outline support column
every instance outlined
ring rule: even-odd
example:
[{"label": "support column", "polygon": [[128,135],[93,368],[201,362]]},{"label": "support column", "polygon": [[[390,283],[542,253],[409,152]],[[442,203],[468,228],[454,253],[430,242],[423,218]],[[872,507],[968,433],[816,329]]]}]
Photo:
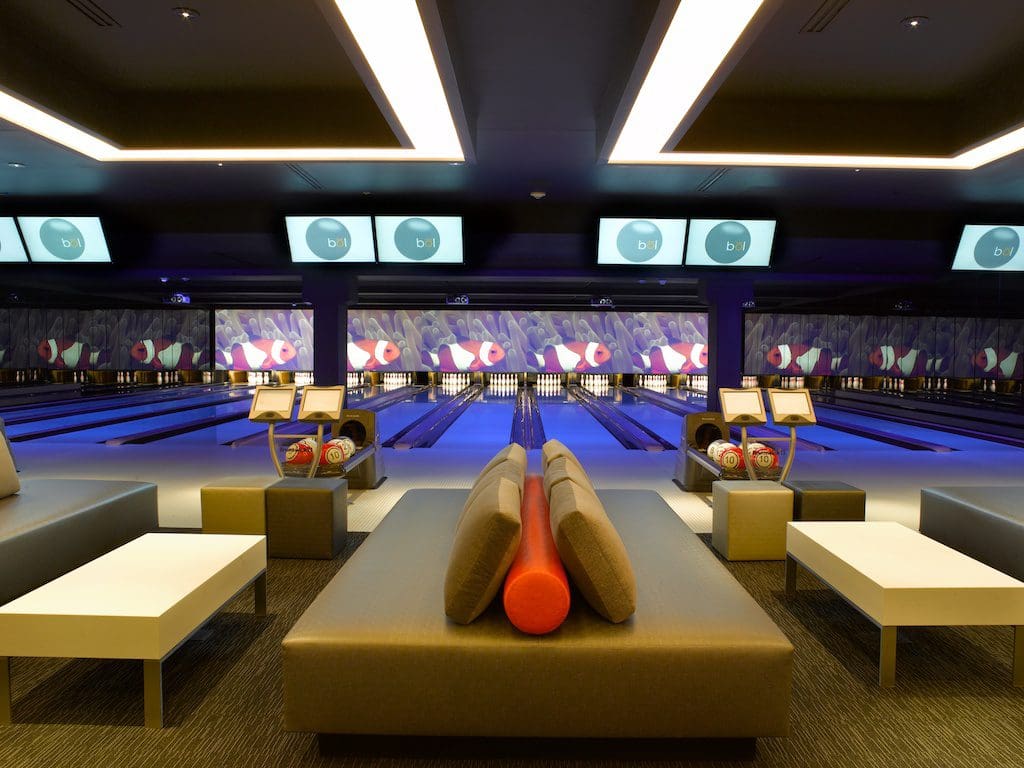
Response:
[{"label": "support column", "polygon": [[709,307],[709,370],[707,406],[708,411],[720,411],[718,392],[719,387],[738,388],[741,384],[743,357],[743,303],[753,299],[753,284],[750,278],[731,275],[710,277],[706,286],[706,296]]},{"label": "support column", "polygon": [[303,275],[303,298],[313,304],[314,352],[314,377],[317,385],[326,386],[345,384],[347,367],[346,359],[347,345],[347,307],[350,299],[352,280],[346,276],[325,275],[320,270]]}]

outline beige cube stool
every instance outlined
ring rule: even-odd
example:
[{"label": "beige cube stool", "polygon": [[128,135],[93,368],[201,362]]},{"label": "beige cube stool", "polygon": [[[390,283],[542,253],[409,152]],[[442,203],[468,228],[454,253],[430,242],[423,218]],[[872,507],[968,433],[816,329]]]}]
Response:
[{"label": "beige cube stool", "polygon": [[204,533],[253,534],[266,535],[266,490],[280,480],[278,476],[265,477],[238,477],[226,478],[203,486],[200,491],[201,499],[202,529]]},{"label": "beige cube stool", "polygon": [[786,526],[793,518],[793,491],[772,481],[717,481],[712,484],[713,505],[712,546],[728,560],[786,560]]},{"label": "beige cube stool", "polygon": [[342,478],[286,478],[266,489],[268,556],[275,558],[331,559],[339,554],[347,539],[347,481]]}]

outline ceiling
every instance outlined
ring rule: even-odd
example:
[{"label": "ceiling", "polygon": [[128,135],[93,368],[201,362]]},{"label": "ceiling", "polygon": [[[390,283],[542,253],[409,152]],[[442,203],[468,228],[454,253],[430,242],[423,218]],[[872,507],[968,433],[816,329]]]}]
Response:
[{"label": "ceiling", "polygon": [[[965,217],[1021,216],[1024,199],[1024,156],[1013,156],[972,171],[907,171],[793,168],[608,166],[598,159],[659,10],[660,0],[428,0],[435,2],[469,131],[470,163],[99,163],[0,122],[0,211],[30,212],[58,203],[69,213],[99,211],[130,233],[278,231],[282,213],[342,202],[355,212],[422,205],[479,216],[488,226],[526,232],[586,231],[601,212],[746,210],[781,216],[791,235],[944,238]],[[294,144],[393,147],[401,145],[351,54],[327,21],[330,0],[187,0],[201,15],[187,24],[171,13],[178,0],[5,0],[0,9],[0,84],[118,142],[137,147]],[[948,153],[1024,120],[1024,16],[1014,0],[781,0],[681,139],[679,149]],[[908,31],[900,19],[923,12],[930,23]],[[527,196],[538,189],[548,196],[538,203]]]}]

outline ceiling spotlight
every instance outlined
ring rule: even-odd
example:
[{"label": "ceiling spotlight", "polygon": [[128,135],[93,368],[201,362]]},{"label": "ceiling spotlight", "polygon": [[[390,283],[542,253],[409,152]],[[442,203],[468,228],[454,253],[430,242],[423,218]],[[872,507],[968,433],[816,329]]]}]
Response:
[{"label": "ceiling spotlight", "polygon": [[536,200],[540,200],[546,197],[546,192],[539,190],[534,191],[530,192],[530,197]]},{"label": "ceiling spotlight", "polygon": [[8,167],[18,169],[25,168],[27,164],[20,162],[12,161],[7,163]]},{"label": "ceiling spotlight", "polygon": [[200,14],[197,10],[187,7],[176,7],[172,10],[181,20],[188,22],[193,21],[198,18]]},{"label": "ceiling spotlight", "polygon": [[902,19],[901,24],[908,29],[918,29],[924,26],[930,19],[926,16],[911,16]]},{"label": "ceiling spotlight", "polygon": [[161,276],[158,280],[162,283],[167,283],[169,282],[169,278],[165,276]]}]

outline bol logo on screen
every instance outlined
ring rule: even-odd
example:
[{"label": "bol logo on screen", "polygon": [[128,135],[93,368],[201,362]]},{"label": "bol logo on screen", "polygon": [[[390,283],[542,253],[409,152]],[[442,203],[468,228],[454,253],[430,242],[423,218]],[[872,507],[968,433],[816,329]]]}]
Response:
[{"label": "bol logo on screen", "polygon": [[410,218],[401,222],[396,229],[394,235],[395,246],[400,253],[407,258],[414,260],[426,260],[436,254],[440,247],[440,236],[436,227],[428,220],[421,218]]},{"label": "bol logo on screen", "polygon": [[313,221],[306,230],[306,243],[309,248],[317,257],[327,260],[335,260],[343,258],[349,251],[351,247],[351,237],[347,228],[340,222],[331,218],[324,217]]},{"label": "bol logo on screen", "polygon": [[649,260],[655,256],[660,249],[663,240],[661,231],[656,225],[649,221],[643,220],[635,220],[624,226],[620,231],[616,239],[616,246],[622,257],[632,262],[641,263]]},{"label": "bol logo on screen", "polygon": [[975,246],[974,253],[975,259],[978,265],[984,268],[996,268],[1007,264],[1019,250],[1020,244],[1020,238],[1014,229],[1007,227],[996,227],[983,234]]},{"label": "bol logo on screen", "polygon": [[708,257],[718,263],[727,264],[736,262],[749,252],[751,241],[751,236],[747,227],[737,221],[726,221],[718,224],[709,231],[705,240],[705,249]]},{"label": "bol logo on screen", "polygon": [[65,260],[74,260],[82,256],[85,250],[85,242],[83,234],[73,223],[63,219],[56,218],[46,220],[40,227],[39,233],[41,243],[55,257]]}]

